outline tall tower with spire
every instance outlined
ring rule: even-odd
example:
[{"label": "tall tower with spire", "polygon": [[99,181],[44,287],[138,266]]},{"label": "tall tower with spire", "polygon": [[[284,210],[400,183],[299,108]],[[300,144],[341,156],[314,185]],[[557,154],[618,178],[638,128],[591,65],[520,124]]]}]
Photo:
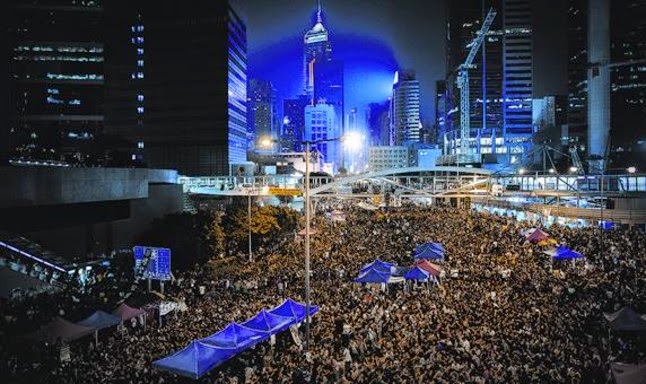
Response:
[{"label": "tall tower with spire", "polygon": [[317,20],[313,27],[305,33],[304,38],[303,78],[303,89],[310,99],[313,100],[314,80],[314,70],[313,72],[314,63],[326,62],[331,60],[331,46],[329,40],[329,34],[327,30],[323,25],[322,18],[322,13],[320,0],[317,0]]}]

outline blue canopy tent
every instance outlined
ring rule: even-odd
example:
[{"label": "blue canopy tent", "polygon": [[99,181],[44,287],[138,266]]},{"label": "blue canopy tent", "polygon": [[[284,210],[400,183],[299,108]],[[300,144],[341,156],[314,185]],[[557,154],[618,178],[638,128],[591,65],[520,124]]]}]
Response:
[{"label": "blue canopy tent", "polygon": [[572,250],[562,245],[560,245],[560,246],[551,252],[551,255],[554,260],[561,260],[572,259],[585,258],[582,254]]},{"label": "blue canopy tent", "polygon": [[272,334],[277,333],[286,329],[296,322],[293,318],[274,314],[262,309],[257,315],[241,324],[243,326],[254,330],[271,333]]},{"label": "blue canopy tent", "polygon": [[[296,322],[300,322],[305,319],[306,309],[306,305],[295,301],[288,297],[283,303],[276,307],[268,311],[269,313],[281,316],[293,318]],[[318,312],[319,308],[318,306],[310,306],[310,316]]]},{"label": "blue canopy tent", "polygon": [[433,242],[417,245],[414,254],[414,259],[421,259],[438,260],[443,261],[444,259],[445,253],[443,245],[438,243],[431,243]]},{"label": "blue canopy tent", "polygon": [[239,352],[245,349],[265,340],[270,337],[270,333],[249,328],[240,325],[234,322],[233,322],[222,330],[208,337],[198,340],[199,341],[210,346],[227,349],[232,349]]},{"label": "blue canopy tent", "polygon": [[380,272],[379,270],[375,269],[368,269],[368,270],[361,272],[358,277],[353,281],[363,283],[386,283],[389,281],[390,275],[389,273]]},{"label": "blue canopy tent", "polygon": [[155,368],[167,371],[195,379],[199,378],[218,365],[232,357],[236,354],[236,349],[218,348],[199,341],[193,341],[185,348],[167,357],[157,360],[152,363]]},{"label": "blue canopy tent", "polygon": [[415,266],[415,267],[408,271],[404,276],[406,280],[427,281],[429,278],[429,273],[423,269],[417,266]]},{"label": "blue canopy tent", "polygon": [[100,310],[98,310],[85,319],[76,323],[79,325],[92,328],[98,330],[106,328],[117,325],[121,323],[121,318],[117,316],[110,314]]},{"label": "blue canopy tent", "polygon": [[364,265],[361,269],[359,273],[359,275],[371,269],[374,269],[380,272],[390,274],[393,264],[391,263],[385,262],[378,259],[371,263]]}]

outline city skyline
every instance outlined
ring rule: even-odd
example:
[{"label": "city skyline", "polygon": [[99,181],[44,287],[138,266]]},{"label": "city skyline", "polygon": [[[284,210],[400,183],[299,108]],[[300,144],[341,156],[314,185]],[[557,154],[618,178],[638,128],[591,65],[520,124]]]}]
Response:
[{"label": "city skyline", "polygon": [[[443,23],[444,3],[434,1],[428,14],[414,12],[416,1],[408,0],[403,3],[386,0],[345,2],[326,0],[321,2],[323,23],[330,32],[329,38],[334,50],[334,58],[345,62],[345,105],[349,108],[366,109],[370,103],[386,101],[390,96],[394,75],[398,69],[410,68],[416,70],[420,80],[422,121],[432,123],[435,117],[434,93],[435,81],[444,78],[444,27]],[[279,100],[293,98],[302,92],[302,49],[303,35],[315,25],[317,14],[317,2],[313,0],[297,2],[282,0],[270,2],[233,0],[233,4],[247,24],[248,32],[249,77],[271,81],[276,87]],[[414,22],[417,28],[406,28]],[[427,43],[420,47],[420,42]]]}]

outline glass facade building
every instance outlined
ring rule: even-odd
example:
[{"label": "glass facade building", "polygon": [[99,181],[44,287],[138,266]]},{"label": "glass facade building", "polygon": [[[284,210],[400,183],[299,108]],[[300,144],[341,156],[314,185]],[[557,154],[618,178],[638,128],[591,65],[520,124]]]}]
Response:
[{"label": "glass facade building", "polygon": [[141,161],[149,167],[177,169],[181,175],[200,176],[229,174],[231,166],[246,162],[247,140],[247,50],[246,27],[227,1],[188,3],[166,0],[157,1],[145,0],[134,2],[111,2],[105,7],[112,32],[106,42],[106,75],[108,79],[106,97],[106,131],[118,141],[128,156],[142,156]]},{"label": "glass facade building", "polygon": [[6,11],[9,67],[8,72],[9,97],[8,104],[8,120],[3,128],[3,156],[11,159],[64,161],[71,163],[93,164],[100,162],[102,154],[96,152],[95,140],[103,129],[104,75],[103,8],[100,1],[77,2],[68,0],[55,0],[43,2],[12,0],[3,6]]}]

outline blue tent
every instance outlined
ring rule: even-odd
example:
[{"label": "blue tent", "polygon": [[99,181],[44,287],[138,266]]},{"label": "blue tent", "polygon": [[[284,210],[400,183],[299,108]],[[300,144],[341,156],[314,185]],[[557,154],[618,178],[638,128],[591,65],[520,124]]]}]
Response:
[{"label": "blue tent", "polygon": [[378,259],[371,263],[364,265],[361,269],[359,273],[359,275],[371,269],[374,269],[380,272],[390,274],[393,264],[391,263],[385,262]]},{"label": "blue tent", "polygon": [[199,340],[201,342],[210,346],[221,348],[232,349],[239,352],[245,349],[265,340],[270,337],[270,333],[248,328],[233,322],[222,330],[210,336]]},{"label": "blue tent", "polygon": [[117,325],[121,323],[121,318],[105,312],[104,311],[98,310],[91,315],[87,318],[77,323],[79,325],[92,328],[98,330]]},{"label": "blue tent", "polygon": [[284,330],[296,322],[293,318],[270,313],[263,308],[257,315],[241,324],[243,326],[254,330],[266,332],[273,334]]},{"label": "blue tent", "polygon": [[425,281],[429,279],[429,273],[423,269],[417,266],[415,266],[415,267],[408,271],[404,276],[406,280],[410,280]]},{"label": "blue tent", "polygon": [[390,274],[378,271],[377,269],[368,269],[368,270],[361,272],[358,277],[353,281],[363,283],[387,283],[389,280]]},{"label": "blue tent", "polygon": [[575,259],[584,257],[583,255],[566,247],[562,245],[560,245],[554,252],[551,257],[556,260]]},{"label": "blue tent", "polygon": [[153,362],[153,367],[168,371],[195,379],[199,378],[207,372],[236,354],[236,349],[219,348],[205,344],[199,341],[193,341],[185,348],[171,355]]},{"label": "blue tent", "polygon": [[[305,318],[306,310],[306,305],[295,301],[290,298],[288,298],[280,305],[268,311],[269,313],[281,316],[294,318],[295,322],[300,322]],[[310,305],[310,316],[318,312],[319,308],[318,306],[314,306]]]},{"label": "blue tent", "polygon": [[414,259],[444,260],[445,251],[443,245],[438,243],[425,243],[417,246],[414,253]]}]

